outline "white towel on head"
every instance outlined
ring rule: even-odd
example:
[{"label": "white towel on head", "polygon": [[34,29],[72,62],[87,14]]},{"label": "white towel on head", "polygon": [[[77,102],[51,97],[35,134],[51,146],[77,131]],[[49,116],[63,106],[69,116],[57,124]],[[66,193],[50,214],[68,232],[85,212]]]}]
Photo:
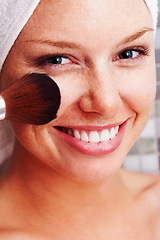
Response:
[{"label": "white towel on head", "polygon": [[41,0],[0,0],[0,70],[10,50],[13,45],[19,34],[30,17],[40,1]]},{"label": "white towel on head", "polygon": [[[0,0],[0,71],[7,56],[10,50],[13,45],[19,34],[37,6],[40,1],[41,0]],[[149,9],[153,19],[153,26],[155,30],[156,28],[157,20],[158,4],[158,0],[144,0],[146,3]]]},{"label": "white towel on head", "polygon": [[158,17],[158,0],[143,0],[145,1],[152,16],[154,30],[156,30],[157,23]]}]

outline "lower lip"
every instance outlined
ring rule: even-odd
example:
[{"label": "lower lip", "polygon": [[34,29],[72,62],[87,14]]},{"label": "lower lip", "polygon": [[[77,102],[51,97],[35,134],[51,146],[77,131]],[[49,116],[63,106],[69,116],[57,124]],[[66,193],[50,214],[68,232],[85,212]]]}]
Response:
[{"label": "lower lip", "polygon": [[122,141],[124,134],[127,122],[126,120],[120,127],[118,133],[114,139],[104,142],[94,143],[90,143],[79,140],[61,131],[56,128],[54,128],[62,138],[65,142],[66,142],[72,147],[82,153],[88,155],[103,155],[111,153],[115,151],[120,145]]}]

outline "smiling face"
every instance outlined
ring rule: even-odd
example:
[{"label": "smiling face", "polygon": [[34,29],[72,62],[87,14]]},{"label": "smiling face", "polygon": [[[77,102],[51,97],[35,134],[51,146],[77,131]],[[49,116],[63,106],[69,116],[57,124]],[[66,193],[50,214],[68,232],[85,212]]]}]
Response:
[{"label": "smiling face", "polygon": [[48,74],[57,83],[61,91],[62,100],[57,118],[48,124],[41,126],[36,126],[12,122],[11,124],[20,143],[17,140],[16,156],[22,153],[24,160],[28,158],[28,154],[49,166],[56,171],[66,176],[82,181],[97,181],[116,172],[120,167],[127,153],[145,126],[150,115],[154,101],[156,80],[155,70],[152,22],[149,12],[143,1],[125,0],[102,0],[94,2],[90,0],[80,0],[76,1],[68,0],[42,0],[40,4],[21,33],[13,47],[5,63],[2,73],[2,87],[6,87],[13,81],[28,73],[35,72]]}]

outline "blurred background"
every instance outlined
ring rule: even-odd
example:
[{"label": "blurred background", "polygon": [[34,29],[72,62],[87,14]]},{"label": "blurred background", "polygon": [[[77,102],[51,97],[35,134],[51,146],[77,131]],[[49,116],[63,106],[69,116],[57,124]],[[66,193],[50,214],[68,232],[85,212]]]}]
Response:
[{"label": "blurred background", "polygon": [[144,130],[139,139],[132,148],[126,159],[124,163],[124,167],[131,170],[139,172],[142,172],[154,174],[160,173],[160,0],[158,0],[159,8],[158,30],[157,31],[155,42],[156,52],[155,50],[156,58],[157,80],[157,91],[155,104],[150,121]]}]

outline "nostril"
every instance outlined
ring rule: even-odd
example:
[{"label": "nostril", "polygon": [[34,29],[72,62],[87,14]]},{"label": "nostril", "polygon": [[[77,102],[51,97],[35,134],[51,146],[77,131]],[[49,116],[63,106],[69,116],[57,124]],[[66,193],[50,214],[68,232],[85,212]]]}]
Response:
[{"label": "nostril", "polygon": [[92,107],[93,103],[92,96],[90,100],[90,97],[84,96],[80,99],[79,105],[82,111],[87,112],[93,112],[93,105]]},{"label": "nostril", "polygon": [[119,93],[111,91],[110,92],[106,91],[105,93],[105,90],[101,91],[99,89],[92,94],[89,94],[86,96],[81,97],[79,104],[80,108],[83,112],[90,113],[97,113],[101,115],[109,117],[113,115],[119,108],[121,104],[121,99],[119,95]]}]

